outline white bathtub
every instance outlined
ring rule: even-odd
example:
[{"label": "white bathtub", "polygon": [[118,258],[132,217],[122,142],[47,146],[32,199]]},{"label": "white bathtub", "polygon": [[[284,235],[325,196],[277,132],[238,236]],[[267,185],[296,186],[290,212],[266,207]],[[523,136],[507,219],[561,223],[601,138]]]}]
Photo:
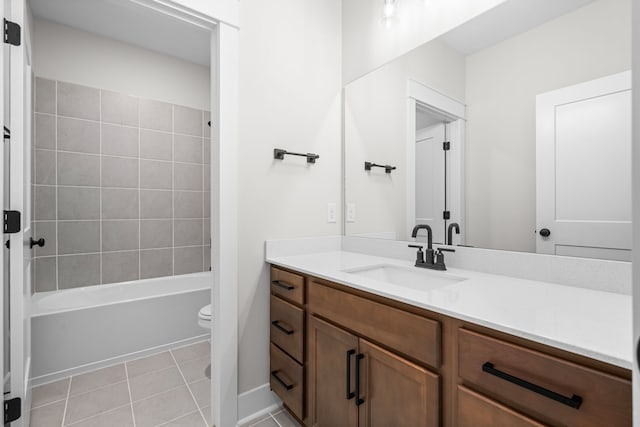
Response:
[{"label": "white bathtub", "polygon": [[198,310],[203,306],[210,303],[212,284],[212,273],[205,272],[186,275],[80,288],[35,294],[32,299],[31,315],[32,325],[32,378],[35,385],[159,351],[203,339],[209,334],[198,325]]}]

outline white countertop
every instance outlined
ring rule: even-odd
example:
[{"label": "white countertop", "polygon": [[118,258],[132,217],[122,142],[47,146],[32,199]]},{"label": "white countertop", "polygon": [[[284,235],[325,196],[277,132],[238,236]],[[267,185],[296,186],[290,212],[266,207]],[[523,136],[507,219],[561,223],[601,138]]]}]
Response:
[{"label": "white countertop", "polygon": [[267,257],[267,262],[415,306],[470,322],[632,370],[632,301],[630,296],[614,293],[452,268],[442,274],[466,278],[466,280],[431,290],[414,289],[371,279],[342,271],[377,265],[392,265],[414,269],[413,262],[346,251],[332,251],[305,255]]}]

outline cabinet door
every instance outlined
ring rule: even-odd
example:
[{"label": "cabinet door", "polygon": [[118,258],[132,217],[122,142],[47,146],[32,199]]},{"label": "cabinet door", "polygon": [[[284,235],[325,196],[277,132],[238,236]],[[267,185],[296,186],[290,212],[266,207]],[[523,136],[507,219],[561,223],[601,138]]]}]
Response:
[{"label": "cabinet door", "polygon": [[458,386],[458,427],[544,427],[543,425],[496,402],[470,390],[463,386]]},{"label": "cabinet door", "polygon": [[309,321],[308,340],[310,395],[310,410],[311,426],[326,427],[356,427],[358,423],[358,409],[355,403],[355,377],[354,368],[358,345],[357,337],[312,316]]},{"label": "cabinet door", "polygon": [[364,400],[359,407],[359,427],[365,427],[434,427],[439,426],[439,416],[440,412],[439,403],[439,376],[398,356],[360,338],[360,354],[365,356],[359,360],[360,395],[355,398]]}]

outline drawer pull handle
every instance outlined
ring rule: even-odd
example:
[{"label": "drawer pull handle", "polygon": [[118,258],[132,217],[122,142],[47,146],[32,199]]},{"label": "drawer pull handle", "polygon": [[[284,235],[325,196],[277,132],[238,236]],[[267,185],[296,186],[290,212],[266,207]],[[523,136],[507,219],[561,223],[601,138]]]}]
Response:
[{"label": "drawer pull handle", "polygon": [[360,376],[361,371],[360,368],[360,362],[365,356],[365,355],[361,353],[356,356],[356,392],[355,390],[356,396],[356,406],[359,406],[365,402],[365,401],[360,395],[360,385],[361,381]]},{"label": "drawer pull handle", "polygon": [[292,330],[287,329],[280,324],[280,321],[276,320],[271,322],[273,326],[274,326],[278,329],[284,333],[288,335],[291,335],[295,332]]},{"label": "drawer pull handle", "polygon": [[283,282],[276,280],[275,280],[271,282],[272,284],[282,288],[286,290],[290,291],[295,289],[295,287]]},{"label": "drawer pull handle", "polygon": [[357,352],[353,349],[346,351],[346,399],[349,400],[355,397],[355,393],[351,391],[351,386],[350,382],[351,376],[351,356],[355,354]]},{"label": "drawer pull handle", "polygon": [[271,375],[287,390],[291,390],[294,386],[293,384],[287,384],[284,380],[279,377],[278,372],[280,371],[276,370],[273,370],[275,371],[271,371]]},{"label": "drawer pull handle", "polygon": [[546,397],[575,409],[579,409],[582,403],[582,398],[575,394],[570,398],[519,378],[494,368],[493,363],[487,362],[482,365],[482,371],[490,374],[509,382]]}]

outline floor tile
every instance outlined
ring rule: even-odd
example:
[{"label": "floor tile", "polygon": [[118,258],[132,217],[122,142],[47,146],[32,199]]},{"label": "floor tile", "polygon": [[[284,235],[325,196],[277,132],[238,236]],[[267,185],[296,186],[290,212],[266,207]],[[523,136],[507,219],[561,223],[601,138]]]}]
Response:
[{"label": "floor tile", "polygon": [[168,390],[185,384],[181,374],[176,367],[171,367],[164,370],[152,372],[147,374],[135,377],[129,380],[131,395],[134,402]]},{"label": "floor tile", "polygon": [[69,387],[70,378],[66,378],[58,381],[34,387],[32,391],[32,408],[33,408],[57,401],[66,399]]},{"label": "floor tile", "polygon": [[197,404],[200,408],[207,407],[211,405],[211,381],[208,379],[203,379],[189,384],[189,387],[195,399]]},{"label": "floor tile", "polygon": [[207,407],[205,408],[201,408],[201,411],[206,421],[208,427],[209,426],[213,426],[212,416],[211,407]]},{"label": "floor tile", "polygon": [[173,349],[172,352],[175,358],[178,363],[185,361],[206,357],[210,358],[211,352],[211,345],[209,341],[205,341],[184,347]]},{"label": "floor tile", "polygon": [[280,427],[276,421],[272,418],[270,417],[268,418],[255,424],[252,424],[251,427]]},{"label": "floor tile", "polygon": [[170,367],[175,366],[175,362],[169,351],[126,362],[129,379],[151,372],[164,369]]},{"label": "floor tile", "polygon": [[70,397],[68,402],[65,423],[70,424],[125,405],[130,402],[128,383],[125,381],[119,383],[110,385],[84,394]]},{"label": "floor tile", "polygon": [[108,385],[114,384],[126,380],[126,374],[124,364],[119,364],[72,377],[71,382],[71,388],[70,395],[72,396],[90,391]]},{"label": "floor tile", "polygon": [[74,427],[133,427],[134,425],[131,405],[127,405],[118,408],[78,422],[70,425],[66,424],[67,426]]},{"label": "floor tile", "polygon": [[206,369],[210,364],[212,360],[208,357],[196,359],[178,363],[179,367],[187,382],[188,383],[194,382],[203,379],[207,379],[206,373]]},{"label": "floor tile", "polygon": [[258,423],[271,418],[271,415],[267,413],[267,414],[264,415],[251,420],[247,422],[240,425],[239,427],[251,427]]},{"label": "floor tile", "polygon": [[136,427],[152,427],[172,420],[195,411],[197,407],[191,396],[186,386],[168,391],[134,403],[134,414]]},{"label": "floor tile", "polygon": [[66,401],[62,401],[54,403],[31,410],[31,416],[30,427],[54,427],[61,426],[64,414],[65,406]]},{"label": "floor tile", "polygon": [[201,415],[199,411],[195,412],[177,419],[165,424],[162,424],[162,427],[205,427],[206,425],[204,420]]},{"label": "floor tile", "polygon": [[282,411],[278,413],[274,413],[273,416],[280,425],[282,427],[301,427],[301,425],[285,410]]}]

